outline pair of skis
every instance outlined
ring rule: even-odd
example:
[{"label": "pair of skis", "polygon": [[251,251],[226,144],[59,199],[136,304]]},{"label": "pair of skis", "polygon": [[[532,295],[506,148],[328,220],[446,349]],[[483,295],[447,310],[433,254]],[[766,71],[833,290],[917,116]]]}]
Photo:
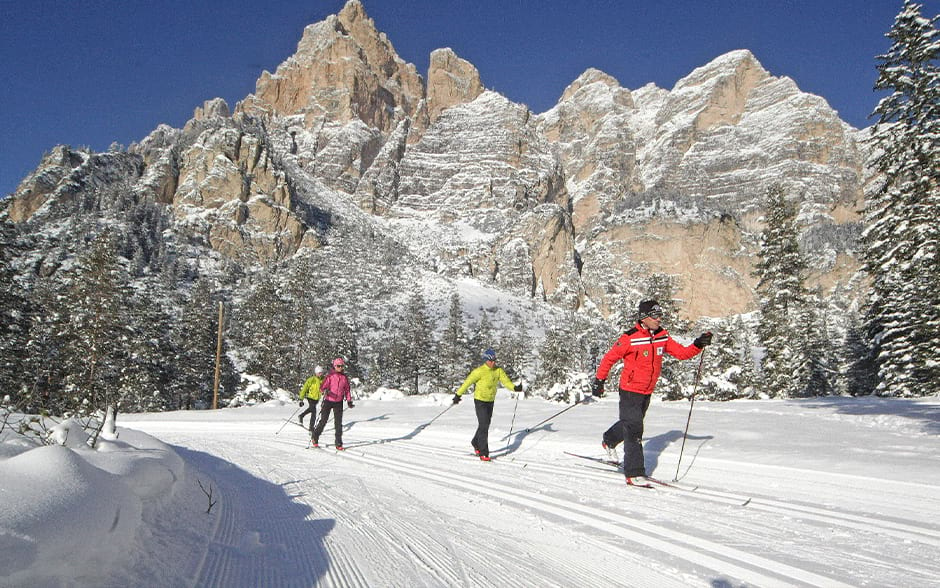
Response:
[{"label": "pair of skis", "polygon": [[[655,489],[657,486],[671,488],[679,490],[688,490],[687,488],[683,488],[674,484],[653,477],[643,476],[648,483],[640,484],[627,484],[638,488]],[[565,451],[564,453],[570,456],[576,457],[610,466],[618,470],[621,468],[621,464],[618,460],[607,459],[583,455]]]}]

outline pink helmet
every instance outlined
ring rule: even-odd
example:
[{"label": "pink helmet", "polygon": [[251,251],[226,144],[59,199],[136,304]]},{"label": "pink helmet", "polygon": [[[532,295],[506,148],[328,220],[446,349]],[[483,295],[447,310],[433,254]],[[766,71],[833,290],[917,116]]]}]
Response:
[{"label": "pink helmet", "polygon": [[338,357],[339,358],[334,359],[332,363],[332,364],[334,368],[345,367],[345,362],[342,358]]}]

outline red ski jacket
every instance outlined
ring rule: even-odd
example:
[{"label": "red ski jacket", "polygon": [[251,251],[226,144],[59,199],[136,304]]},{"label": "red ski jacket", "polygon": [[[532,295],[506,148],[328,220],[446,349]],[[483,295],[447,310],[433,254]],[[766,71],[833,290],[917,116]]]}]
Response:
[{"label": "red ski jacket", "polygon": [[640,324],[636,324],[633,328],[622,334],[614,345],[604,356],[596,372],[596,378],[606,380],[611,369],[619,360],[623,360],[623,368],[619,383],[619,389],[648,395],[652,394],[660,374],[664,352],[680,360],[690,359],[702,351],[694,345],[684,346],[672,339],[664,328],[651,333]]}]

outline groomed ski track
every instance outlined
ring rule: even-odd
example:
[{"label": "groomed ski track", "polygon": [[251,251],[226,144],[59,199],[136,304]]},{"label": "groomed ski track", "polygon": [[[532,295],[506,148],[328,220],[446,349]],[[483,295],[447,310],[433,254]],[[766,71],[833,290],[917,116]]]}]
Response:
[{"label": "groomed ski track", "polygon": [[[713,485],[651,491],[627,488],[618,472],[585,467],[576,458],[533,459],[517,446],[494,446],[494,462],[482,463],[467,452],[445,444],[371,428],[372,439],[345,433],[345,453],[328,448],[307,449],[304,431],[290,426],[277,436],[252,426],[249,433],[210,426],[201,432],[164,430],[157,422],[153,434],[181,448],[190,463],[215,482],[219,493],[218,520],[212,539],[191,565],[192,586],[618,586],[860,586],[875,568],[883,579],[924,586],[939,578],[940,531],[921,518],[898,520],[866,511],[864,492],[856,504],[824,505],[787,487],[783,481],[812,475],[835,487],[863,484],[853,476],[746,465],[745,470],[765,491],[744,493]],[[930,503],[936,489],[929,485],[881,480],[897,492]],[[878,548],[887,541],[909,546],[899,553],[920,552],[925,560],[916,569]],[[720,476],[741,475],[741,464],[700,460],[695,467],[714,469]],[[813,550],[811,564],[806,564],[792,545],[804,544]],[[539,444],[534,435],[525,444]]]}]

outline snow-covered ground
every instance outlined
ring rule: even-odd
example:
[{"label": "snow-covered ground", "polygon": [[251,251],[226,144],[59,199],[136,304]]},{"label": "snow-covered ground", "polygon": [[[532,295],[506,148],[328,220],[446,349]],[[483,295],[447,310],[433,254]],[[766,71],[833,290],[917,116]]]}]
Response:
[{"label": "snow-covered ground", "polygon": [[[220,587],[403,586],[927,586],[940,586],[940,404],[939,400],[829,399],[696,403],[678,477],[683,489],[631,489],[611,467],[568,455],[566,451],[602,458],[600,435],[617,414],[614,397],[575,407],[545,426],[525,430],[564,407],[534,398],[517,401],[504,394],[498,398],[490,439],[497,459],[483,464],[469,453],[476,418],[469,398],[425,426],[450,405],[449,396],[359,400],[345,415],[345,452],[307,448],[307,431],[286,421],[297,405],[278,403],[233,409],[119,416],[119,439],[105,441],[97,451],[59,446],[33,448],[7,438],[0,454],[0,586],[216,586]],[[645,449],[648,469],[662,479],[674,479],[689,405],[655,400],[646,419]]]}]

